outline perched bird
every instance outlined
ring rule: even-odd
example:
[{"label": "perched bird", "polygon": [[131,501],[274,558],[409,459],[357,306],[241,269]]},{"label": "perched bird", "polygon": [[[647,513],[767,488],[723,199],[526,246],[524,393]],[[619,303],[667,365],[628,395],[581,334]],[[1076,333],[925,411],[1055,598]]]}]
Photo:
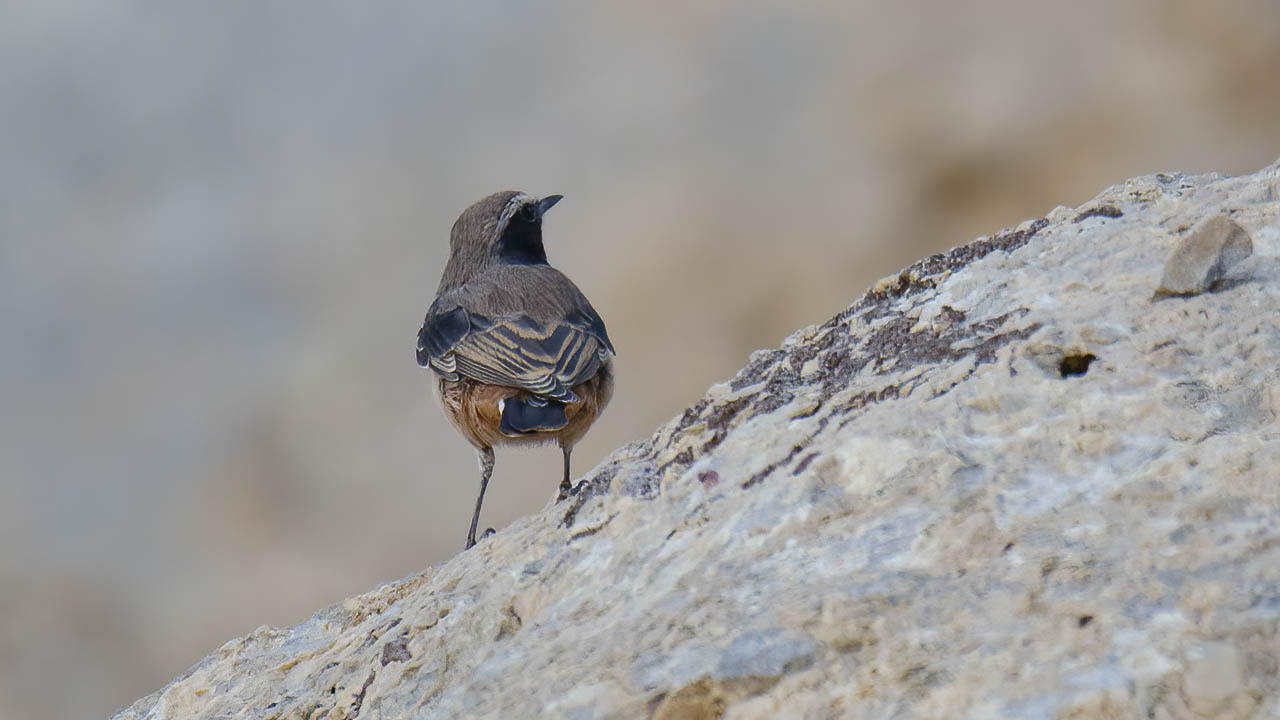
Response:
[{"label": "perched bird", "polygon": [[561,500],[570,493],[570,452],[610,401],[613,388],[612,359],[614,350],[602,319],[570,278],[549,265],[542,239],[542,216],[563,197],[555,194],[541,199],[510,190],[490,195],[466,209],[452,226],[449,258],[438,288],[418,336],[417,360],[437,374],[436,389],[443,411],[455,428],[478,450],[481,478],[479,492],[465,547],[473,547],[484,494],[494,466],[494,445],[557,442],[563,453],[563,476],[558,494]]}]

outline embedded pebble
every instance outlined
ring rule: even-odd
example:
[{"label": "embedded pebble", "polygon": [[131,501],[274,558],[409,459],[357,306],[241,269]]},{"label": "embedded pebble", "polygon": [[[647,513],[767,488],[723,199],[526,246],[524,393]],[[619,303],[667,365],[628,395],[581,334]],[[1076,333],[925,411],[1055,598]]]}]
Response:
[{"label": "embedded pebble", "polygon": [[1229,268],[1252,254],[1253,246],[1249,233],[1227,215],[1217,215],[1199,223],[1182,239],[1166,261],[1160,285],[1156,292],[1156,296],[1181,295],[1195,295],[1209,290],[1214,283],[1222,279]]}]

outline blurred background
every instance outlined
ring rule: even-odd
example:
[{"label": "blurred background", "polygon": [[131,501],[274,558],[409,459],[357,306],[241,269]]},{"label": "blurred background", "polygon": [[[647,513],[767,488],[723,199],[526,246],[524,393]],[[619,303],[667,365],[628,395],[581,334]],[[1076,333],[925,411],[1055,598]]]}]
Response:
[{"label": "blurred background", "polygon": [[[623,442],[642,437],[742,365],[750,352],[840,311],[877,279],[924,255],[1091,197],[1110,184],[1157,170],[1252,172],[1280,156],[1280,4],[1272,0],[1168,0],[824,2],[553,2],[180,3],[89,1],[8,3],[0,13],[0,679],[0,717],[15,720],[104,717],[163,684],[227,640],[263,624],[292,625],[322,607],[452,556],[462,545],[477,482],[474,453],[445,423],[430,397],[431,376],[414,363],[415,334],[440,276],[451,222],[470,203],[500,188],[566,196],[546,222],[547,253],[593,299],[617,346],[618,389],[611,408],[573,455],[578,476]],[[501,527],[548,502],[559,480],[557,451],[500,451],[481,527]]]}]

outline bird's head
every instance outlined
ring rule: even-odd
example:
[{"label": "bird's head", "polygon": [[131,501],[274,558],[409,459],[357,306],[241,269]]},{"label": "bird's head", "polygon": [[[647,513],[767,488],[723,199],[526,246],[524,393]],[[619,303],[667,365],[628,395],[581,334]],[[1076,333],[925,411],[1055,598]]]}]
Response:
[{"label": "bird's head", "polygon": [[450,243],[450,257],[442,280],[441,289],[458,286],[494,263],[517,264],[547,264],[547,259],[542,239],[542,220],[545,213],[561,199],[561,195],[550,195],[540,199],[518,191],[503,191],[486,197],[464,210],[452,227]]}]

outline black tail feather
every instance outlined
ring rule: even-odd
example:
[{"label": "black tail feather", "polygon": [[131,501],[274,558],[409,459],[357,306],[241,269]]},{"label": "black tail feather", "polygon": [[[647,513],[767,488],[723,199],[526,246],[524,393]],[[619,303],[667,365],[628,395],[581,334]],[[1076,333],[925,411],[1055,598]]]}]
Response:
[{"label": "black tail feather", "polygon": [[554,431],[563,428],[567,423],[565,404],[536,397],[511,397],[504,401],[499,429],[502,434],[509,436],[515,436],[533,433]]}]

